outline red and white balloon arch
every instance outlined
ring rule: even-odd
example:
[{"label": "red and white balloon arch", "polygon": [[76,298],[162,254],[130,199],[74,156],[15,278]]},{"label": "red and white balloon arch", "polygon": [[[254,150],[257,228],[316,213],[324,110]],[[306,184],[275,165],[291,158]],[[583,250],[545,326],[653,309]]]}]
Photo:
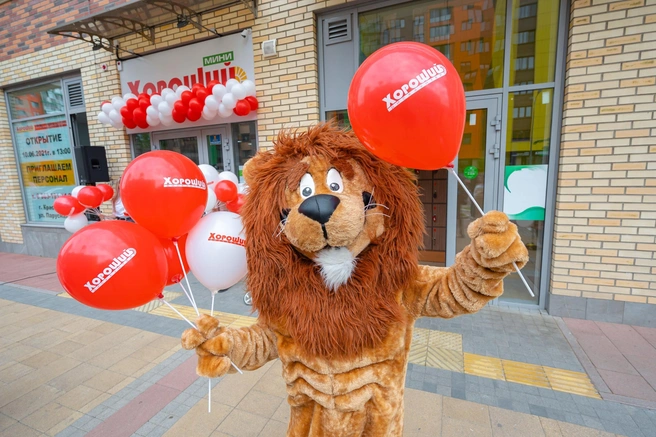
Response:
[{"label": "red and white balloon arch", "polygon": [[203,84],[194,84],[191,89],[185,86],[178,86],[175,90],[165,87],[160,94],[150,94],[142,93],[137,96],[131,93],[127,94],[122,97],[114,97],[109,101],[104,101],[101,105],[101,111],[97,117],[99,122],[119,129],[125,127],[133,129],[138,127],[144,129],[160,125],[169,126],[187,121],[198,121],[201,117],[208,121],[219,117],[224,119],[233,115],[244,116],[257,109],[259,104],[256,98],[255,83],[250,80],[239,81],[235,79],[230,79],[224,84],[214,81],[209,82],[206,88]]}]

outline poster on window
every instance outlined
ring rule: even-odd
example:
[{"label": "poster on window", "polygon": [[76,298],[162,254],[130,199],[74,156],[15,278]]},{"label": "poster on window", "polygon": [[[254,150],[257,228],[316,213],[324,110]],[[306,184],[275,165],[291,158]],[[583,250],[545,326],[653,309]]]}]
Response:
[{"label": "poster on window", "polygon": [[73,163],[73,154],[66,117],[62,115],[40,119],[14,123],[14,136],[21,172],[29,221],[57,224],[63,222],[65,218],[54,211],[53,203],[56,198],[62,195],[69,194],[76,185]]},{"label": "poster on window", "polygon": [[517,166],[505,166],[504,194],[504,211],[511,220],[543,221],[545,217],[545,212],[548,165],[521,165]]}]

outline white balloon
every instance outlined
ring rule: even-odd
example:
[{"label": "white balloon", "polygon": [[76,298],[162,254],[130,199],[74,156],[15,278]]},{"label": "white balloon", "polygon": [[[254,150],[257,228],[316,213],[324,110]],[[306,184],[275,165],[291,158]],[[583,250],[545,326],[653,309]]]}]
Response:
[{"label": "white balloon", "polygon": [[88,220],[84,213],[78,213],[80,214],[73,215],[66,218],[64,222],[64,226],[67,231],[71,233],[74,233],[79,230],[88,225]]},{"label": "white balloon", "polygon": [[221,117],[225,118],[230,117],[233,113],[232,109],[226,108],[224,104],[222,102],[219,106],[219,108],[218,112]]},{"label": "white balloon", "polygon": [[218,174],[218,181],[227,180],[232,182],[237,186],[239,185],[239,181],[236,175],[233,173],[229,171],[224,171]]},{"label": "white balloon", "polygon": [[169,105],[169,106],[173,107],[174,103],[178,100],[179,100],[178,95],[175,93],[170,93],[166,95],[165,100]]},{"label": "white balloon", "polygon": [[155,94],[150,97],[150,102],[152,106],[156,108],[159,104],[163,102],[164,100],[161,95]]},{"label": "white balloon", "polygon": [[146,114],[151,116],[152,117],[157,117],[159,113],[157,107],[153,106],[148,106],[146,109]]},{"label": "white balloon", "polygon": [[236,100],[240,100],[244,99],[247,95],[246,89],[240,84],[237,84],[232,87],[231,92],[234,97]]},{"label": "white balloon", "polygon": [[122,120],[118,120],[120,121],[112,121],[111,125],[115,128],[119,129],[123,127],[124,127]]},{"label": "white balloon", "polygon": [[172,89],[167,87],[167,88],[162,89],[161,93],[160,93],[163,98],[168,94],[172,93],[176,93]]},{"label": "white balloon", "polygon": [[101,108],[104,113],[108,115],[114,108],[112,104],[108,102],[102,104]]},{"label": "white balloon", "polygon": [[224,95],[221,103],[228,109],[234,109],[237,103],[237,100],[233,94],[229,93],[228,93]]},{"label": "white balloon", "polygon": [[214,119],[217,115],[217,111],[208,111],[207,108],[204,108],[202,114],[201,112],[201,117],[204,119],[209,121]]},{"label": "white balloon", "polygon": [[111,124],[111,120],[109,116],[109,115],[104,112],[100,112],[97,117],[99,122],[100,122],[103,124]]},{"label": "white balloon", "polygon": [[118,111],[114,109],[115,110],[110,111],[109,116],[112,122],[117,122],[122,120],[122,116],[121,115]]},{"label": "white balloon", "polygon": [[156,126],[160,124],[160,120],[159,117],[154,117],[150,115],[146,115],[146,120],[149,126]]},{"label": "white balloon", "polygon": [[256,90],[255,83],[252,81],[247,79],[240,84],[246,89],[246,95],[249,96],[256,96]]},{"label": "white balloon", "polygon": [[223,290],[231,287],[241,280],[246,274],[246,253],[244,245],[245,237],[241,220],[239,216],[231,212],[213,212],[203,217],[188,234],[186,245],[186,255],[189,266],[195,277],[206,287],[211,291]]},{"label": "white balloon", "polygon": [[215,96],[211,95],[210,95],[206,97],[205,102],[205,107],[215,111],[218,110],[219,104],[219,103]]},{"label": "white balloon", "polygon": [[134,94],[132,93],[128,93],[123,96],[123,100],[126,101],[133,98],[135,99],[138,97]]},{"label": "white balloon", "polygon": [[245,183],[241,183],[237,185],[238,189],[238,194],[246,194],[248,191],[248,187]]},{"label": "white balloon", "polygon": [[174,121],[170,115],[169,116],[162,114],[160,117],[161,124],[165,126],[169,126],[173,124],[174,122]]},{"label": "white balloon", "polygon": [[171,115],[172,113],[172,109],[170,105],[166,102],[164,101],[159,104],[157,108],[161,119],[161,115]]},{"label": "white balloon", "polygon": [[120,111],[121,108],[126,104],[124,100],[120,97],[115,97],[113,98],[112,99],[112,104],[115,110]]},{"label": "white balloon", "polygon": [[206,213],[210,213],[216,206],[217,202],[216,194],[215,194],[214,190],[210,189],[207,190],[208,195],[208,199],[206,205],[205,211]]},{"label": "white balloon", "polygon": [[227,92],[231,92],[232,87],[240,83],[238,80],[234,79],[229,79],[226,83],[225,85],[227,90]]},{"label": "white balloon", "polygon": [[208,164],[200,164],[199,167],[203,174],[208,185],[219,180],[219,172],[212,166]]},{"label": "white balloon", "polygon": [[185,91],[191,90],[189,88],[183,85],[176,88],[175,92],[178,97]]},{"label": "white balloon", "polygon": [[218,84],[213,87],[212,92],[213,95],[217,101],[218,102],[220,102],[223,97],[227,92],[226,88],[223,84]]},{"label": "white balloon", "polygon": [[71,196],[75,198],[77,198],[77,195],[81,189],[85,187],[85,185],[79,185],[72,189]]}]

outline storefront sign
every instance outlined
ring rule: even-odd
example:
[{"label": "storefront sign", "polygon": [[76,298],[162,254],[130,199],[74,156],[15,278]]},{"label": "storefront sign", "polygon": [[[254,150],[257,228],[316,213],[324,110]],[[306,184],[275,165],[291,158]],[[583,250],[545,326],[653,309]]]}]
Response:
[{"label": "storefront sign", "polygon": [[513,220],[543,221],[545,217],[547,178],[548,165],[530,165],[526,166],[505,166],[504,212]]},{"label": "storefront sign", "polygon": [[[174,88],[184,85],[190,88],[197,83],[207,85],[210,81],[215,80],[225,83],[232,78],[242,81],[247,79],[254,80],[254,64],[252,39],[250,35],[245,38],[239,33],[124,61],[120,79],[123,94],[132,93],[137,95],[143,92],[150,94],[159,93],[165,88]],[[217,120],[200,120],[193,122],[177,123],[169,128],[177,128],[217,124]],[[254,111],[246,117],[232,116],[222,120],[226,123],[237,121],[256,120],[256,113]],[[145,131],[141,129],[128,129],[128,133]],[[160,124],[156,129],[168,129]]]},{"label": "storefront sign", "polygon": [[29,220],[37,222],[63,223],[64,218],[53,210],[53,203],[56,198],[62,195],[69,194],[76,185],[73,164],[73,152],[69,136],[69,132],[65,115],[61,115],[42,119],[14,123],[14,135],[21,171]]}]

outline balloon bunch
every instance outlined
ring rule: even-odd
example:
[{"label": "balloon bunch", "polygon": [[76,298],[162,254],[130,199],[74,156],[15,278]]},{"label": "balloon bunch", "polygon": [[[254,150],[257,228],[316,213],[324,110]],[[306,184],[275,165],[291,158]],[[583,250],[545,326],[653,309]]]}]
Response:
[{"label": "balloon bunch", "polygon": [[[122,176],[119,191],[124,207],[129,215],[136,223],[118,220],[105,220],[75,232],[62,248],[57,261],[57,274],[64,288],[72,297],[84,304],[101,309],[127,309],[146,304],[155,298],[163,299],[163,288],[168,285],[179,284],[198,314],[196,302],[186,277],[189,270],[214,293],[221,289],[227,289],[241,280],[246,274],[245,238],[240,217],[233,212],[211,212],[203,217],[211,198],[216,205],[215,189],[209,189],[202,169],[185,156],[171,151],[153,151],[141,155],[130,163]],[[112,192],[99,187],[83,187],[72,196],[62,196],[55,201],[57,211],[63,214],[79,214],[85,206],[96,207],[103,201],[112,197]],[[236,176],[227,172],[220,173],[216,172],[214,185],[223,187],[220,196],[232,205],[231,210],[238,211],[244,199],[237,193]],[[231,191],[231,196],[224,196],[224,191]],[[187,284],[186,289],[182,284],[183,277]],[[99,198],[97,191],[104,193]]]},{"label": "balloon bunch", "polygon": [[234,173],[226,171],[220,173],[212,166],[205,164],[198,165],[204,175],[210,189],[208,191],[208,199],[206,207],[206,213],[210,212],[216,207],[218,202],[225,204],[228,211],[239,214],[244,201],[244,194],[240,192],[240,185],[238,179]]},{"label": "balloon bunch", "polygon": [[78,186],[73,189],[71,194],[58,197],[54,202],[53,206],[56,212],[66,217],[64,224],[66,230],[73,233],[88,225],[88,220],[85,213],[88,210],[100,216],[100,212],[96,209],[104,202],[109,200],[113,197],[114,191],[111,186],[104,184],[100,184],[96,186]]},{"label": "balloon bunch", "polygon": [[111,101],[104,101],[101,105],[101,111],[98,115],[98,120],[104,124],[111,125],[116,128],[126,127],[132,129],[138,127],[144,129],[160,125],[170,126],[176,123],[183,123],[187,120],[194,122],[202,118],[206,120],[212,120],[217,117],[226,118],[233,115],[246,116],[251,112],[258,109],[259,104],[255,96],[256,92],[254,82],[250,80],[239,81],[235,79],[229,79],[225,85],[216,80],[210,82],[205,86],[199,83],[194,84],[191,89],[183,85],[174,89],[168,88],[161,89],[161,94],[152,94],[142,93],[137,96],[131,93],[127,94],[122,97],[114,97]]}]

